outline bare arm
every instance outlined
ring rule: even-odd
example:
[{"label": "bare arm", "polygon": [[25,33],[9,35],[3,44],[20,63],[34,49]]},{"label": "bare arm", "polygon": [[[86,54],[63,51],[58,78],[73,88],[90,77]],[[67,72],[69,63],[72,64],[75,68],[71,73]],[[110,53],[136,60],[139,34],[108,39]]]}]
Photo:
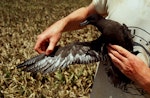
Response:
[{"label": "bare arm", "polygon": [[59,40],[61,36],[61,34],[62,32],[74,30],[82,28],[79,26],[80,22],[81,22],[86,19],[87,16],[91,14],[96,13],[95,8],[94,10],[94,5],[91,3],[89,6],[85,7],[83,7],[73,12],[67,16],[56,22],[48,28],[42,33],[39,36],[38,34],[38,38],[36,44],[34,48],[38,53],[46,53],[47,55],[51,53],[53,50],[55,46]]},{"label": "bare arm", "polygon": [[79,29],[82,28],[78,25],[87,18],[87,16],[89,16],[91,14],[96,13],[95,8],[94,10],[94,5],[91,3],[89,6],[85,7],[83,7],[73,12],[63,19],[62,20],[66,21],[63,23],[66,23],[66,26],[65,26],[63,31],[66,31]]}]

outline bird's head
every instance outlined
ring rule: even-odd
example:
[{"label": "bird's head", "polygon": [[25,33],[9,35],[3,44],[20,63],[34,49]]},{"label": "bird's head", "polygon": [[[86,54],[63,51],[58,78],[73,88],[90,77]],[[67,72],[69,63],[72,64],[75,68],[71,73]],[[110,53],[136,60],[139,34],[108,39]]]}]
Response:
[{"label": "bird's head", "polygon": [[89,16],[88,16],[86,20],[80,23],[80,26],[85,26],[90,24],[95,25],[96,25],[96,24],[99,20],[104,19],[101,15],[97,14],[93,14]]}]

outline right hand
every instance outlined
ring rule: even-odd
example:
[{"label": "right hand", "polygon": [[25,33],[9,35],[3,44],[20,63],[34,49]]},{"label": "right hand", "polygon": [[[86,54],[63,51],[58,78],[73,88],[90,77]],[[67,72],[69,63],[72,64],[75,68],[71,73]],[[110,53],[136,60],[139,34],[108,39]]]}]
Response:
[{"label": "right hand", "polygon": [[[49,55],[54,49],[54,48],[59,40],[61,36],[61,34],[62,32],[74,30],[81,29],[81,26],[79,26],[80,23],[86,19],[88,15],[95,13],[97,13],[95,9],[94,10],[94,5],[91,3],[89,6],[85,7],[83,7],[73,12],[67,16],[60,20],[55,23],[46,30],[41,34],[38,37],[36,44],[34,48],[38,53],[46,53],[44,54]],[[83,14],[80,14],[81,13]]]},{"label": "right hand", "polygon": [[55,23],[55,24],[51,26],[42,33],[39,35],[38,35],[36,43],[34,48],[37,52],[41,54],[42,53],[47,54],[45,55],[49,55],[54,49],[54,48],[59,40],[61,36],[61,31],[59,27],[57,25],[61,26],[57,23]]}]

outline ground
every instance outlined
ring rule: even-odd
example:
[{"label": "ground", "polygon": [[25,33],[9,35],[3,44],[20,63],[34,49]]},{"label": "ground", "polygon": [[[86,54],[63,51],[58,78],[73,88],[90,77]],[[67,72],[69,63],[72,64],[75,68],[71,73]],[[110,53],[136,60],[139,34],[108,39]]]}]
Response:
[{"label": "ground", "polygon": [[[35,44],[38,33],[39,35],[43,31],[49,26],[56,21],[64,17],[73,11],[82,6],[87,6],[92,1],[90,0],[36,0],[1,0],[0,5],[0,47],[1,45],[0,52],[0,98],[87,98],[90,92],[92,87],[94,74],[95,74],[96,64],[80,65],[72,65],[69,67],[62,70],[59,70],[51,74],[43,75],[39,73],[36,75],[32,75],[31,73],[22,71],[21,69],[17,69],[16,66],[25,60],[37,55],[33,48]],[[89,41],[94,39],[100,34],[94,26],[89,26],[84,29],[70,32],[64,32],[61,39],[58,44],[63,46],[69,43],[76,41]]]}]

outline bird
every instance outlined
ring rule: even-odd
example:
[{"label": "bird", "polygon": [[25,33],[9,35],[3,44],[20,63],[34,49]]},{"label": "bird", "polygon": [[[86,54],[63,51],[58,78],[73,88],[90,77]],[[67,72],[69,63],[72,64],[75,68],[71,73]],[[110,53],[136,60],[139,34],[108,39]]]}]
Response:
[{"label": "bird", "polygon": [[29,59],[18,65],[17,64],[17,68],[22,68],[23,71],[25,71],[33,73],[41,72],[43,74],[51,73],[56,71],[57,69],[61,69],[73,64],[87,64],[95,62],[100,62],[109,61],[110,63],[108,66],[106,63],[106,72],[108,76],[112,81],[112,82],[114,85],[115,86],[121,85],[121,83],[126,84],[130,83],[132,81],[119,71],[119,69],[114,66],[112,62],[110,57],[109,57],[107,49],[107,45],[112,44],[120,45],[129,51],[133,53],[133,42],[131,32],[125,24],[121,24],[115,21],[108,19],[107,19],[102,16],[98,14],[92,14],[85,19],[87,20],[82,21],[79,25],[83,27],[83,26],[92,25],[98,28],[98,29],[101,33],[101,35],[96,39],[91,41],[83,42],[74,42],[63,47],[59,46],[57,46],[55,47],[53,52],[50,55],[40,54],[30,59]]}]

